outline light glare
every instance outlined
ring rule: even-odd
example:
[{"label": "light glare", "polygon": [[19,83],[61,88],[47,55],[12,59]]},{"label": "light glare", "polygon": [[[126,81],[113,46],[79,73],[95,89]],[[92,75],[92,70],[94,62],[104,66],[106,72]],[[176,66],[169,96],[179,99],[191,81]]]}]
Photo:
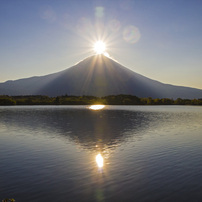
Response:
[{"label": "light glare", "polygon": [[96,53],[97,54],[103,54],[105,52],[106,48],[106,46],[104,42],[102,41],[97,41],[94,45],[94,50]]},{"label": "light glare", "polygon": [[104,108],[106,106],[104,105],[91,105],[89,108],[89,109],[94,110],[99,110]]},{"label": "light glare", "polygon": [[102,168],[103,166],[103,162],[104,162],[103,158],[101,154],[98,154],[96,157],[96,162],[99,168]]}]

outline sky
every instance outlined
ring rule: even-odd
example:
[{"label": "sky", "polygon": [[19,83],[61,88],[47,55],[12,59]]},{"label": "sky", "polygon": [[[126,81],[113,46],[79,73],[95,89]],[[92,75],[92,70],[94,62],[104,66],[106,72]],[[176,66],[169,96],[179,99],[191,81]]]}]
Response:
[{"label": "sky", "polygon": [[93,47],[94,43],[98,40],[104,41],[106,45],[106,50],[110,57],[135,72],[150,78],[161,82],[175,85],[192,87],[202,89],[202,0],[88,0],[0,0],[0,82],[35,76],[39,76],[61,71],[72,66],[85,58],[94,54]]}]

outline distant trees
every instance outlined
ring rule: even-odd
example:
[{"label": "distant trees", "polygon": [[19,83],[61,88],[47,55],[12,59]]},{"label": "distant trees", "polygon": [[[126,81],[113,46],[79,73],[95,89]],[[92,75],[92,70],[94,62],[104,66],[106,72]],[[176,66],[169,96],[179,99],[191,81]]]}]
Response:
[{"label": "distant trees", "polygon": [[71,96],[67,95],[54,97],[43,96],[39,95],[33,96],[0,96],[0,105],[4,106],[7,105],[61,105],[91,105],[95,104],[114,105],[202,105],[202,99],[183,99],[179,98],[175,100],[167,98],[161,98],[163,99],[158,98],[154,99],[150,97],[146,98],[140,98],[136,96],[130,95],[126,95],[123,94],[119,95],[112,95],[103,97],[87,96]]},{"label": "distant trees", "polygon": [[102,100],[104,102],[103,104],[105,103],[111,105],[137,105],[141,104],[140,98],[139,98],[135,96],[130,95],[126,95],[120,94],[122,95],[114,95],[103,97]]},{"label": "distant trees", "polygon": [[16,103],[17,102],[10,97],[6,96],[1,96],[0,99],[0,105],[4,106],[8,105],[7,106],[11,105],[15,105]]},{"label": "distant trees", "polygon": [[5,198],[7,199],[3,199],[2,202],[15,202],[15,199],[11,198],[13,199],[11,199]]}]

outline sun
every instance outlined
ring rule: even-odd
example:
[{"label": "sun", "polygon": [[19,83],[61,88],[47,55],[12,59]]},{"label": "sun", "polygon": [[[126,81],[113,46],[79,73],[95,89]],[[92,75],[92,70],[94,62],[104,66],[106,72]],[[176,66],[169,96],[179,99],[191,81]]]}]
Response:
[{"label": "sun", "polygon": [[95,42],[94,46],[94,50],[96,53],[97,54],[104,54],[106,50],[106,46],[104,42],[99,40],[100,41]]}]

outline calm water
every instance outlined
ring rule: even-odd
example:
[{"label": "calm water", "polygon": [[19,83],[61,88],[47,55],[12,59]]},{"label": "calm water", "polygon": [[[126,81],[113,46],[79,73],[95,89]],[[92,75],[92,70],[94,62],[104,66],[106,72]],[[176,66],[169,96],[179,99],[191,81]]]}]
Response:
[{"label": "calm water", "polygon": [[[95,111],[83,106],[45,106],[29,107],[0,107],[0,201],[4,198],[14,198],[16,202],[81,201],[163,201],[189,201],[193,202],[202,201],[202,107],[162,106],[107,106],[102,110]],[[98,166],[95,158],[99,153],[104,159],[103,165]]]}]

